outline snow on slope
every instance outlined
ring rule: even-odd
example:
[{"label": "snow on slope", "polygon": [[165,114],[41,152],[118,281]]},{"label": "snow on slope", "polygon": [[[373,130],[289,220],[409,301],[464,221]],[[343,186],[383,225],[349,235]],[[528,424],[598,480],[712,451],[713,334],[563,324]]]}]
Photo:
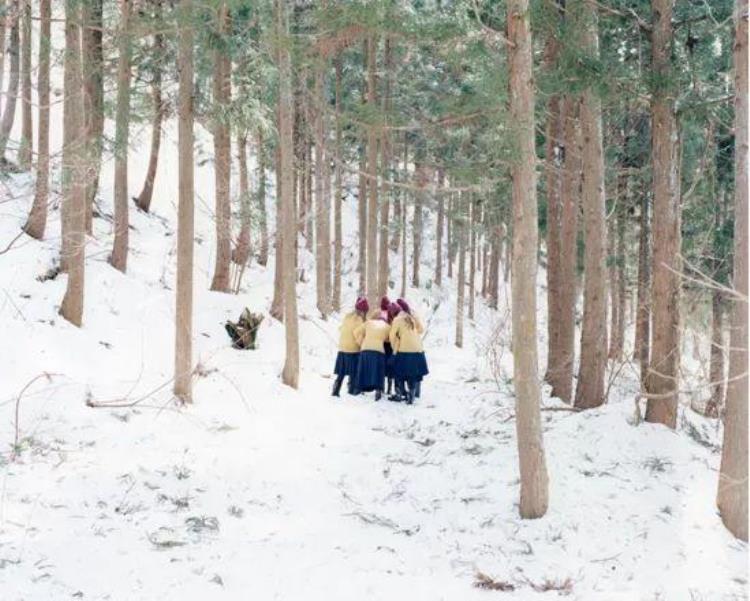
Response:
[{"label": "snow on slope", "polygon": [[[431,370],[422,401],[411,407],[359,397],[329,398],[337,320],[320,321],[314,308],[314,281],[299,285],[303,374],[299,392],[282,387],[278,377],[283,361],[284,327],[267,317],[261,329],[259,352],[232,351],[221,324],[247,306],[266,313],[272,293],[273,264],[248,270],[239,297],[207,291],[213,262],[212,177],[210,162],[197,169],[195,358],[202,366],[192,407],[177,407],[171,399],[176,178],[175,135],[171,123],[166,136],[152,217],[133,211],[128,275],[119,274],[106,263],[111,241],[111,221],[98,218],[88,246],[84,327],[77,330],[56,315],[66,278],[37,282],[58,253],[59,211],[53,210],[45,243],[22,239],[0,261],[0,599],[42,601],[76,598],[122,601],[171,600],[440,600],[569,598],[585,600],[746,599],[748,548],[725,532],[714,508],[718,461],[718,434],[711,423],[685,412],[678,433],[652,425],[631,426],[633,381],[619,381],[607,406],[583,414],[544,411],[545,443],[551,480],[550,511],[544,519],[524,522],[517,517],[518,481],[507,305],[494,313],[478,302],[477,319],[467,324],[465,350],[453,348],[454,287],[409,290],[409,298],[430,324],[427,346]],[[15,236],[29,207],[30,178],[14,176],[0,205],[0,249]],[[344,300],[351,304],[355,290],[356,231],[353,202],[347,202]],[[132,154],[131,189],[137,191],[147,158],[136,137]],[[20,453],[13,457],[16,400],[23,387],[42,371],[57,375],[35,381],[23,394],[19,407]],[[493,592],[473,587],[477,571],[515,587],[511,592]],[[85,399],[141,401],[131,408],[90,409]],[[101,206],[111,213],[111,164],[105,166]],[[433,258],[429,247],[423,274],[429,280]],[[499,355],[493,370],[486,351],[494,345]],[[310,256],[301,255],[309,278],[314,274]],[[545,395],[544,406],[560,407]],[[199,157],[209,148],[203,137]]]}]

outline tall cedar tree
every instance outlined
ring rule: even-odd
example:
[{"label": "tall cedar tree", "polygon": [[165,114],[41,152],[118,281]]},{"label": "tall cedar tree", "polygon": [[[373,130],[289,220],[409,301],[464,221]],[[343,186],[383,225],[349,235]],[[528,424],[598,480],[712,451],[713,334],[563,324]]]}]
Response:
[{"label": "tall cedar tree", "polygon": [[82,324],[84,297],[85,252],[86,234],[85,230],[84,145],[84,125],[81,112],[82,96],[81,50],[80,43],[80,13],[78,0],[66,0],[65,9],[64,101],[63,110],[63,137],[62,180],[63,210],[62,225],[63,253],[62,260],[68,273],[66,289],[61,305],[60,314],[71,323],[77,326]]},{"label": "tall cedar tree", "polygon": [[728,386],[727,384],[725,424],[717,503],[722,520],[732,534],[744,541],[748,540],[748,310],[747,302],[748,292],[748,106],[748,0],[737,0],[735,15],[734,67],[735,71],[735,207],[734,288],[738,296],[733,303]]},{"label": "tall cedar tree", "polygon": [[507,13],[510,115],[515,128],[518,154],[511,166],[513,219],[512,336],[514,372],[513,378],[516,397],[516,426],[520,473],[520,514],[522,518],[531,519],[542,517],[546,513],[548,505],[548,479],[542,434],[538,372],[536,289],[538,230],[538,217],[535,164],[537,159],[535,149],[534,95],[532,41],[528,0],[508,0]]},{"label": "tall cedar tree", "polygon": [[[575,400],[575,406],[581,408],[599,407],[604,401],[604,381],[606,365],[606,269],[605,265],[606,237],[604,185],[604,163],[601,101],[596,91],[590,86],[583,90],[580,107],[580,116],[582,135],[582,159],[583,175],[582,198],[584,216],[585,274],[583,321],[581,333],[581,354]],[[579,0],[576,4],[581,15],[580,30],[583,47],[591,60],[599,60],[597,16],[596,9],[585,0]]]},{"label": "tall cedar tree", "polygon": [[36,181],[34,198],[27,222],[24,227],[27,234],[39,240],[43,239],[45,233],[47,217],[47,206],[49,198],[49,166],[50,162],[49,143],[50,117],[50,59],[51,37],[51,0],[40,0],[39,8],[40,12],[40,22],[38,76],[39,122],[38,127],[38,156],[36,168]]},{"label": "tall cedar tree", "polygon": [[279,76],[279,99],[278,122],[281,181],[280,193],[282,217],[282,233],[287,242],[283,246],[283,273],[284,313],[286,348],[285,361],[282,374],[282,382],[293,388],[297,388],[299,381],[299,340],[296,289],[295,249],[294,240],[296,236],[294,198],[294,183],[293,154],[294,150],[292,72],[287,20],[284,0],[275,0],[274,13],[276,40],[279,45],[277,53]]},{"label": "tall cedar tree", "polygon": [[675,429],[677,417],[680,351],[679,316],[680,283],[679,268],[680,244],[680,196],[678,188],[678,152],[673,75],[673,41],[672,18],[673,0],[652,0],[653,23],[652,40],[652,65],[654,81],[651,102],[652,134],[653,209],[653,241],[651,355],[645,386],[648,396],[645,421],[661,423]]},{"label": "tall cedar tree", "polygon": [[193,0],[180,0],[178,11],[179,22],[177,67],[179,76],[178,101],[178,208],[177,255],[175,330],[175,368],[173,393],[184,403],[192,402],[192,338],[193,292],[194,226],[194,112],[193,103],[194,53]]},{"label": "tall cedar tree", "polygon": [[231,62],[226,45],[230,27],[230,17],[227,1],[223,0],[218,7],[217,23],[218,41],[214,51],[213,96],[214,103],[213,136],[214,150],[216,249],[214,273],[210,290],[228,292],[230,288],[231,230],[230,178],[231,166],[231,137],[228,112],[231,95]]}]

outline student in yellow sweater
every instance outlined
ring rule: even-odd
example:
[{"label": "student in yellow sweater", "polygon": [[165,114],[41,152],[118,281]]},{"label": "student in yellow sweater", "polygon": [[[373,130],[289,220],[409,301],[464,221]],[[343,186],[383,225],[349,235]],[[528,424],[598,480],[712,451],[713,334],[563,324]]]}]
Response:
[{"label": "student in yellow sweater", "polygon": [[356,380],[356,387],[358,391],[365,392],[375,390],[375,401],[381,400],[385,382],[385,352],[384,343],[389,339],[390,325],[381,319],[381,312],[379,308],[374,308],[368,315],[367,321],[355,329],[354,335],[360,345],[360,354]]},{"label": "student in yellow sweater", "polygon": [[396,378],[406,384],[406,403],[411,405],[419,394],[423,377],[429,373],[422,343],[422,335],[425,329],[423,324],[417,315],[413,313],[407,302],[403,299],[398,299],[397,302],[402,310],[393,321],[389,335],[394,354],[394,364],[393,368]]},{"label": "student in yellow sweater", "polygon": [[360,297],[355,304],[355,310],[345,316],[340,327],[339,347],[334,370],[336,377],[333,387],[332,396],[339,397],[344,376],[348,377],[348,391],[351,395],[357,393],[355,382],[359,360],[359,353],[360,344],[354,334],[357,328],[364,323],[369,306],[366,298]]}]

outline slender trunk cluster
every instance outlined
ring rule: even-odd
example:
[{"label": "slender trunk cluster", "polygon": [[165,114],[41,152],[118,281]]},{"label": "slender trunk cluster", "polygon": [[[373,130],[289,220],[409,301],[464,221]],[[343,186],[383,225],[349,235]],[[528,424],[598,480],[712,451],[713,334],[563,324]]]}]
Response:
[{"label": "slender trunk cluster", "polygon": [[93,230],[93,215],[95,198],[98,190],[99,178],[102,163],[104,123],[104,85],[103,26],[103,0],[88,0],[82,3],[82,20],[84,24],[82,45],[84,49],[83,56],[83,83],[84,89],[83,102],[86,136],[86,161],[87,165],[85,182],[86,230],[90,235]]},{"label": "slender trunk cluster", "polygon": [[22,130],[18,153],[18,164],[21,169],[26,170],[31,169],[33,138],[32,115],[32,92],[31,69],[32,55],[31,0],[22,0],[21,52],[21,84],[22,106]]},{"label": "slender trunk cluster", "polygon": [[[8,51],[10,58],[10,68],[9,79],[4,108],[0,125],[0,162],[4,162],[10,135],[15,117],[17,97],[19,92],[20,70],[20,0],[14,0],[9,8],[11,23]],[[68,6],[66,3],[66,11]]]}]

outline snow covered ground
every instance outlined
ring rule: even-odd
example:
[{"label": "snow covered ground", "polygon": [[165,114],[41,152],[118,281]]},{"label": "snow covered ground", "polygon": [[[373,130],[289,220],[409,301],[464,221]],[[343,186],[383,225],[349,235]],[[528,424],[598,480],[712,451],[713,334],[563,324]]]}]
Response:
[{"label": "snow covered ground", "polygon": [[[10,601],[81,599],[138,600],[440,600],[569,598],[585,600],[718,600],[747,598],[747,547],[726,533],[715,511],[719,434],[715,424],[685,410],[677,432],[646,424],[632,425],[635,383],[629,374],[616,381],[606,407],[584,413],[544,411],[545,442],[551,482],[550,511],[542,520],[522,521],[517,517],[518,479],[507,305],[494,313],[477,300],[477,320],[468,323],[464,350],[453,347],[455,287],[412,289],[407,296],[428,321],[427,348],[431,371],[420,402],[410,407],[365,397],[329,397],[338,319],[319,320],[314,307],[314,282],[300,283],[302,378],[299,392],[280,385],[284,327],[267,316],[260,330],[260,351],[231,350],[222,324],[246,307],[266,313],[272,293],[273,263],[246,271],[240,296],[208,292],[213,259],[212,175],[210,162],[199,167],[196,240],[195,357],[201,366],[191,407],[177,407],[170,395],[173,358],[176,176],[173,129],[169,126],[151,216],[133,211],[128,275],[120,274],[107,264],[113,226],[108,218],[97,219],[88,245],[84,326],[77,330],[57,315],[66,277],[42,282],[35,279],[50,267],[59,249],[59,211],[53,209],[45,242],[21,238],[0,261],[0,599]],[[0,206],[0,249],[15,237],[30,205],[31,179],[19,175],[6,183]],[[351,305],[356,291],[354,206],[347,206],[344,301]],[[133,148],[130,187],[137,193],[147,156]],[[111,213],[111,163],[105,166],[101,209]],[[133,403],[133,407],[89,408],[88,400]],[[301,256],[309,279],[314,275],[310,256]],[[562,407],[544,392],[544,407]],[[430,279],[429,255],[423,273]]]}]

